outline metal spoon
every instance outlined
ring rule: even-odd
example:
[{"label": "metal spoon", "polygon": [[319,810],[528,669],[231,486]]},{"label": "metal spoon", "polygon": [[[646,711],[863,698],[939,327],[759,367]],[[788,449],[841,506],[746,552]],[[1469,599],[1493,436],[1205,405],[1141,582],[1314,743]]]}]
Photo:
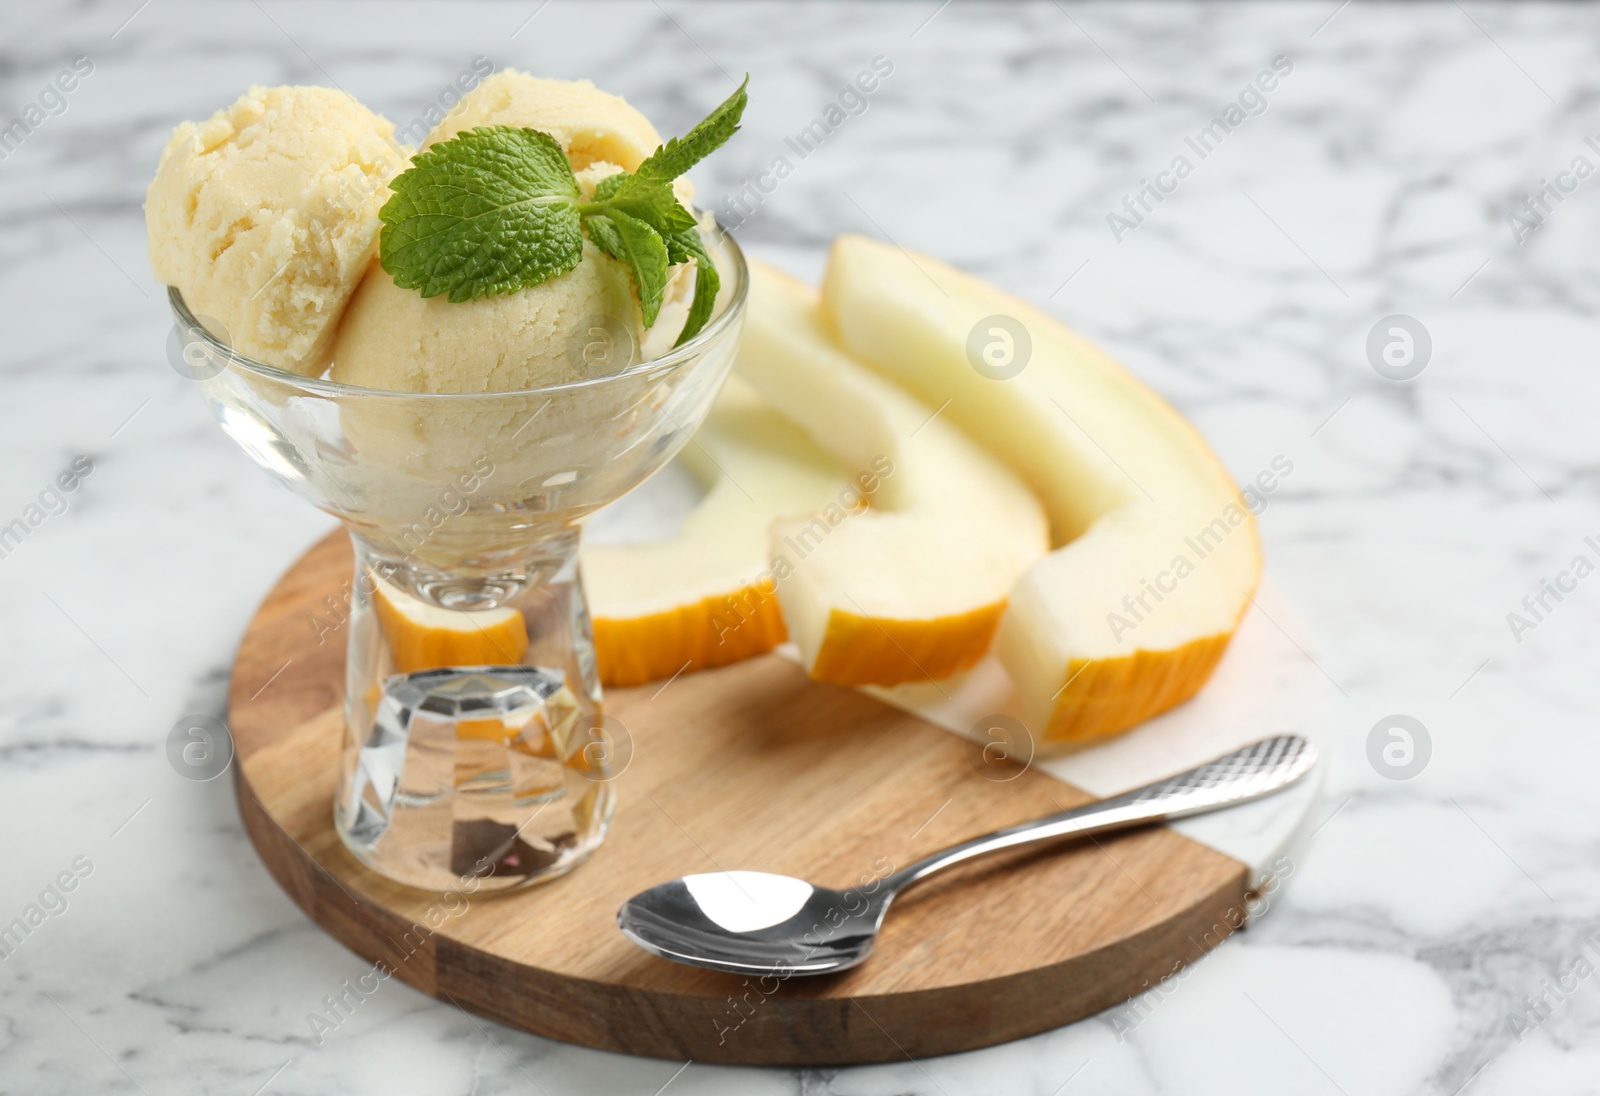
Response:
[{"label": "metal spoon", "polygon": [[692,875],[642,891],[622,905],[617,918],[620,931],[645,951],[678,962],[732,973],[787,976],[824,974],[843,970],[862,962],[872,951],[878,930],[893,899],[905,888],[951,866],[992,852],[1069,836],[1097,834],[1204,813],[1269,795],[1297,781],[1315,766],[1317,754],[1310,742],[1296,735],[1267,738],[1182,773],[1111,798],[980,836],[933,854],[869,885],[843,891],[824,888],[788,876],[740,870]]}]

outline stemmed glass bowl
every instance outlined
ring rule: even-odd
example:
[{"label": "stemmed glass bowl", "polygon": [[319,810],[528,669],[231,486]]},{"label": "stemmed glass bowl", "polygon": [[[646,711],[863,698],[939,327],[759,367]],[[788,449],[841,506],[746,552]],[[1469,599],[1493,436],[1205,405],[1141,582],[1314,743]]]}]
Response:
[{"label": "stemmed glass bowl", "polygon": [[536,389],[476,394],[424,394],[367,389],[294,374],[237,354],[169,289],[183,363],[224,429],[253,460],[349,530],[356,562],[349,586],[344,742],[334,812],[337,830],[354,856],[389,879],[429,890],[449,890],[474,876],[479,890],[506,889],[556,877],[583,861],[603,840],[613,810],[616,743],[607,729],[578,557],[582,518],[632,489],[666,464],[699,426],[735,359],[748,281],[744,258],[731,238],[720,233],[715,252],[726,288],[717,314],[694,339],[656,359],[632,364],[632,341],[617,323],[597,320],[568,349],[582,358],[591,379]]}]

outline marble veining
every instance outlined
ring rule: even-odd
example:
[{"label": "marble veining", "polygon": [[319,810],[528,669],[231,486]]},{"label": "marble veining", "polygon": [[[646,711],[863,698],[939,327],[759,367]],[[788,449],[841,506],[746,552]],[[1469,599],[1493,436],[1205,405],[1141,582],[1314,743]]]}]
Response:
[{"label": "marble veining", "polygon": [[[1592,1092],[1600,1063],[1600,846],[1594,815],[1596,679],[1586,638],[1600,625],[1600,584],[1581,582],[1521,631],[1507,622],[1598,535],[1596,454],[1599,179],[1549,194],[1600,128],[1594,13],[1580,6],[1460,4],[831,4],[331,3],[120,0],[6,5],[0,12],[0,123],[43,105],[0,161],[0,518],[9,523],[80,456],[95,469],[0,565],[0,924],[43,902],[52,909],[0,964],[0,1091],[23,1093],[838,1093],[1457,1093]],[[404,123],[476,56],[556,76],[591,76],[679,132],[748,70],[754,95],[744,134],[696,180],[709,206],[752,185],[854,76],[881,56],[893,69],[868,101],[743,216],[737,234],[751,252],[813,277],[834,234],[859,230],[942,255],[1040,303],[1101,342],[1196,421],[1240,478],[1284,454],[1296,467],[1261,515],[1273,585],[1303,623],[1316,673],[1331,683],[1324,797],[1288,884],[1251,928],[1170,984],[1125,1008],[1012,1045],[938,1060],[839,1070],[732,1069],[595,1054],[482,1022],[389,981],[317,1044],[306,1017],[367,966],[306,921],[259,866],[240,828],[227,781],[187,782],[166,763],[166,731],[185,713],[220,713],[239,629],[285,563],[329,525],[246,463],[166,360],[167,313],[144,257],[141,198],[166,132],[229,101],[250,81],[335,83]],[[1118,240],[1107,220],[1278,57],[1293,68],[1250,116]],[[1366,350],[1374,326],[1397,313],[1421,322],[1433,343],[1428,367],[1408,382],[1380,377]],[[1431,745],[1417,776],[1385,776],[1380,732],[1394,714],[1420,721]],[[78,57],[93,63],[57,112],[41,93]]]}]

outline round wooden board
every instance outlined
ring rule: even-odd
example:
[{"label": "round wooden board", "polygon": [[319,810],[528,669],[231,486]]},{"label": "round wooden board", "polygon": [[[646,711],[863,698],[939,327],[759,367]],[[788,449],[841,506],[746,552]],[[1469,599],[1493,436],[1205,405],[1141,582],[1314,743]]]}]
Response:
[{"label": "round wooden board", "polygon": [[639,951],[616,930],[614,915],[622,900],[647,886],[692,872],[740,868],[784,872],[841,888],[979,832],[1088,801],[1084,792],[1033,771],[1002,783],[979,774],[958,737],[850,689],[812,683],[791,662],[772,656],[607,696],[607,712],[622,721],[633,741],[632,761],[617,779],[619,805],[609,839],[584,866],[553,883],[499,896],[442,897],[394,885],[361,866],[340,843],[330,817],[342,730],[343,627],[327,630],[348,588],[352,563],[342,531],[317,544],[278,582],[247,629],[234,664],[230,700],[238,797],[245,828],[270,872],[311,918],[348,947],[425,992],[513,1027],[598,1049],[701,1062],[822,1065],[932,1056],[991,1045],[1065,1024],[1127,999],[1227,936],[1245,902],[1246,866],[1163,827],[973,864],[913,889],[894,905],[875,955],[853,971],[822,978],[759,981],[680,966]]}]

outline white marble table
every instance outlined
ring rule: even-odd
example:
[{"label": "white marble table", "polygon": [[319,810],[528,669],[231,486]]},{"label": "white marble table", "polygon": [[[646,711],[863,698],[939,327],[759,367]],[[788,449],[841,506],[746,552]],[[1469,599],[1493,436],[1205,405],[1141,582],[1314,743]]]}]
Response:
[{"label": "white marble table", "polygon": [[[92,468],[0,563],[0,925],[20,916],[64,872],[73,889],[0,963],[0,1091],[23,1093],[742,1093],[1458,1093],[1593,1093],[1600,1060],[1600,825],[1597,821],[1594,632],[1600,621],[1600,579],[1561,578],[1579,554],[1600,563],[1595,420],[1600,411],[1596,180],[1564,175],[1600,127],[1594,10],[1483,5],[1002,6],[964,1],[856,7],[662,4],[214,4],[124,0],[108,4],[7,4],[0,11],[0,122],[38,106],[35,130],[0,159],[0,526],[20,517],[79,456]],[[1316,664],[1337,688],[1323,819],[1270,912],[1128,1022],[1113,1013],[1016,1044],[946,1059],[835,1071],[729,1069],[600,1055],[482,1023],[391,981],[318,1046],[305,1017],[365,965],[306,921],[255,861],[225,781],[188,782],[166,762],[166,731],[184,713],[221,711],[233,644],[256,602],[288,560],[328,525],[248,465],[165,361],[166,310],[144,262],[141,195],[168,129],[230,101],[249,81],[338,83],[404,125],[478,56],[552,75],[593,77],[679,131],[749,70],[754,93],[745,133],[698,178],[703,196],[732,194],[787,153],[794,169],[737,228],[750,251],[813,275],[833,233],[862,230],[943,255],[1040,302],[1100,340],[1196,419],[1240,478],[1285,455],[1295,467],[1262,516],[1273,580],[1314,637]],[[1430,332],[1432,359],[1415,380],[1387,380],[1368,362],[1367,333],[1393,313],[1415,318]],[[802,160],[785,144],[880,55],[894,66],[860,113]],[[1432,749],[1419,775],[1390,780],[1368,756],[1369,731],[1395,713],[1421,721]],[[1189,143],[1278,56],[1293,67],[1203,159]],[[1145,177],[1177,186],[1134,227],[1107,224]],[[1507,219],[1544,180],[1574,189],[1519,226]],[[93,64],[61,100],[42,89],[79,55]],[[1546,580],[1573,588],[1532,614],[1521,605]],[[1157,177],[1184,154],[1193,173]]]}]

